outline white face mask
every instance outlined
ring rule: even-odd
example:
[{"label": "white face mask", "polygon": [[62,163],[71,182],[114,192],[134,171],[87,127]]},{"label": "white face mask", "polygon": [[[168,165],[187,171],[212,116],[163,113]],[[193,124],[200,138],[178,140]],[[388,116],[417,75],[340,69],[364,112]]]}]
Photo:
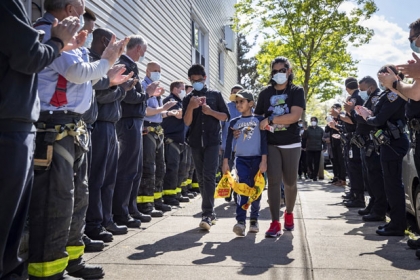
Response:
[{"label": "white face mask", "polygon": [[299,123],[298,126],[302,128],[303,126],[303,124]]},{"label": "white face mask", "polygon": [[272,78],[272,80],[278,84],[285,84],[283,83],[287,82],[287,74],[285,73],[279,73],[275,74]]},{"label": "white face mask", "polygon": [[317,124],[317,122],[316,121],[312,121],[311,124],[312,126],[316,126]]},{"label": "white face mask", "polygon": [[89,48],[91,47],[91,44],[93,40],[93,34],[91,33],[90,32],[87,36],[87,38],[84,44],[84,47]]},{"label": "white face mask", "polygon": [[151,72],[150,74],[150,78],[153,82],[158,81],[159,81],[161,77],[161,73],[159,72]]},{"label": "white face mask", "polygon": [[181,91],[178,95],[181,100],[183,100],[186,94],[186,91],[185,90],[181,90]]},{"label": "white face mask", "polygon": [[138,61],[140,63],[142,63],[144,61],[145,57],[145,55],[144,55],[140,57]]},{"label": "white face mask", "polygon": [[365,101],[368,99],[368,95],[367,91],[359,91],[359,96]]},{"label": "white face mask", "polygon": [[[80,26],[77,32],[77,33],[81,31],[85,24],[85,21],[82,13],[80,16],[78,15]],[[78,14],[77,11],[76,14]]]},{"label": "white face mask", "polygon": [[379,88],[383,91],[387,90],[386,89],[386,87],[381,84],[380,83]]}]

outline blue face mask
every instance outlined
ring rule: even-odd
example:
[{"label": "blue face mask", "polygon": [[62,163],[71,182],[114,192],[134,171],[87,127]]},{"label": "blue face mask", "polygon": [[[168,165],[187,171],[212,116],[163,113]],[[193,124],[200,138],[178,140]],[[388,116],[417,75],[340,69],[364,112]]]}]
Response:
[{"label": "blue face mask", "polygon": [[194,89],[194,90],[199,91],[201,91],[203,88],[204,87],[204,83],[200,82],[194,82],[192,85]]},{"label": "blue face mask", "polygon": [[410,45],[411,48],[414,52],[419,53],[420,53],[420,47],[416,46],[416,40],[418,39],[414,40],[413,40]]}]

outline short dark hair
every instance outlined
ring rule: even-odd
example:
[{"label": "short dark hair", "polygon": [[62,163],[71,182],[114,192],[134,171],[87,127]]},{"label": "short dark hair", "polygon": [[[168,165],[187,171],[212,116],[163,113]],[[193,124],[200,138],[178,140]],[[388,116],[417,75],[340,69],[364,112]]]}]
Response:
[{"label": "short dark hair", "polygon": [[359,79],[359,84],[364,83],[370,86],[372,86],[377,87],[377,83],[376,83],[375,79],[374,79],[370,76],[367,76],[363,77],[360,81]]},{"label": "short dark hair", "polygon": [[409,28],[414,30],[416,32],[414,33],[419,33],[420,31],[420,18],[410,24],[409,27]]},{"label": "short dark hair", "polygon": [[193,75],[199,75],[206,76],[205,67],[200,64],[195,64],[191,66],[188,71],[188,77],[191,77]]},{"label": "short dark hair", "polygon": [[171,93],[173,89],[176,88],[180,87],[183,83],[184,85],[184,81],[180,80],[175,80],[177,81],[173,81],[170,85],[170,91]]},{"label": "short dark hair", "polygon": [[92,10],[86,7],[85,8],[85,14],[84,12],[83,16],[85,20],[96,21],[96,16]]},{"label": "short dark hair", "polygon": [[68,6],[66,5],[71,5],[75,3],[77,1],[75,0],[64,0],[66,1],[60,0],[45,0],[44,5],[44,9],[48,12],[55,11],[59,11],[64,9]]},{"label": "short dark hair", "polygon": [[111,40],[113,33],[111,30],[103,28],[97,28],[92,32],[93,36],[93,41],[96,42],[97,40],[101,40],[102,38],[103,37],[108,38],[106,39]]},{"label": "short dark hair", "polygon": [[313,116],[313,118],[312,116],[310,120],[312,120],[310,121],[315,120],[317,123],[318,121],[317,117]]},{"label": "short dark hair", "polygon": [[334,103],[332,107],[335,108],[340,108],[341,110],[342,107],[340,103],[335,103],[335,105]]},{"label": "short dark hair", "polygon": [[394,73],[394,74],[398,76],[403,80],[405,78],[403,73],[399,72],[396,68],[395,65],[389,64],[383,66],[379,69],[378,73],[389,73],[387,69],[387,68],[391,69]]},{"label": "short dark hair", "polygon": [[356,78],[352,77],[349,77],[345,80],[345,84],[346,88],[351,89],[351,90],[358,89],[358,83]]}]

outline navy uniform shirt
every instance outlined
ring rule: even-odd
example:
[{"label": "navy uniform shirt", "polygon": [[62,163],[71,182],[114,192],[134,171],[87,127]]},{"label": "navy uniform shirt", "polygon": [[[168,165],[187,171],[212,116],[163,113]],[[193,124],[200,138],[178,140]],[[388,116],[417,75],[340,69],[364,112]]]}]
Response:
[{"label": "navy uniform shirt", "polygon": [[[189,145],[193,148],[196,148],[220,145],[221,141],[221,126],[219,120],[211,116],[202,113],[202,109],[201,106],[193,110],[193,118],[189,127],[188,140]],[[210,90],[205,87],[200,91],[193,90],[188,96],[186,96],[183,101],[183,115],[185,115],[189,102],[192,96],[199,96],[197,97],[206,96],[206,103],[212,110],[226,114],[228,118],[230,118],[230,114],[222,95],[219,91]]]},{"label": "navy uniform shirt", "polygon": [[410,120],[414,118],[420,118],[420,101],[413,101],[410,98],[406,104],[406,118]]},{"label": "navy uniform shirt", "polygon": [[[352,119],[356,120],[357,125],[356,129],[356,133],[365,136],[369,136],[370,131],[372,130],[372,126],[368,125],[364,119],[353,110],[351,113],[352,117]],[[373,112],[375,106],[379,98],[380,94],[380,89],[376,89],[375,91],[370,94],[368,98],[363,105],[363,106],[367,108]]]},{"label": "navy uniform shirt", "polygon": [[[185,141],[184,132],[185,134],[185,127],[186,127],[182,118],[180,119],[174,116],[168,116],[163,119],[161,126],[163,127],[164,131],[165,138],[171,138],[174,142],[179,143],[184,143]],[[179,97],[172,93],[163,100],[163,105],[164,104],[170,101],[178,101],[175,105],[167,110],[177,110],[182,109],[182,101]]]},{"label": "navy uniform shirt", "polygon": [[[359,95],[359,90],[355,90],[351,96],[350,95],[349,101],[354,102],[352,103],[356,105],[355,106],[359,105],[363,105],[364,101],[363,100]],[[355,132],[357,127],[357,122],[351,115],[347,114],[346,115],[350,117],[353,123],[354,124],[350,124],[346,122],[344,122],[344,124],[346,132],[350,133],[351,132]]]}]

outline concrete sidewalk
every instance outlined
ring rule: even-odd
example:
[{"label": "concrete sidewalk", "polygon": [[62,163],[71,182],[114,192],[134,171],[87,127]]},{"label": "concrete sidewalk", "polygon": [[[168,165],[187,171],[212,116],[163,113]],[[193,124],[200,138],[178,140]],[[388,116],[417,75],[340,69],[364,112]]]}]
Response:
[{"label": "concrete sidewalk", "polygon": [[199,229],[201,199],[197,197],[190,202],[160,218],[154,218],[151,223],[144,223],[140,230],[130,230],[127,235],[115,236],[113,241],[101,253],[86,253],[85,257],[88,263],[102,264],[106,272],[106,279],[243,279],[257,276],[261,279],[420,279],[420,260],[416,258],[414,250],[407,249],[406,242],[408,238],[394,237],[385,238],[376,235],[375,230],[380,223],[365,223],[357,213],[357,209],[350,210],[341,205],[343,188],[329,185],[323,181],[316,182],[300,181],[297,203],[294,211],[295,219],[295,230],[290,232],[286,231],[277,239],[263,237],[271,221],[267,201],[267,192],[263,192],[260,222],[260,232],[256,234],[247,233],[246,237],[237,237],[233,232],[235,205],[220,199],[216,199],[218,222],[208,233]]}]

